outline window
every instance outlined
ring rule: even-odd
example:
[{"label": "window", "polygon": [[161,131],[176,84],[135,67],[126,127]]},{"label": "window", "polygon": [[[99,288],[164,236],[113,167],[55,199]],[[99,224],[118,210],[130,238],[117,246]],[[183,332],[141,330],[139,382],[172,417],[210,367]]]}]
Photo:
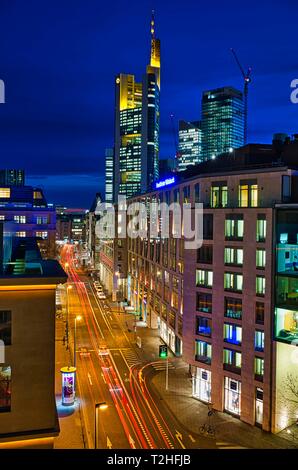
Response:
[{"label": "window", "polygon": [[243,283],[243,276],[242,274],[230,273],[224,273],[224,289],[229,290],[237,291],[241,292],[242,291]]},{"label": "window", "polygon": [[264,296],[265,294],[265,277],[263,276],[257,276],[256,279],[256,294],[260,296]]},{"label": "window", "polygon": [[258,351],[263,352],[264,350],[264,332],[260,330],[256,330],[255,333],[255,350]]},{"label": "window", "polygon": [[225,235],[226,239],[237,240],[241,240],[243,239],[244,231],[244,225],[243,216],[241,215],[236,215],[232,214],[226,216],[225,225]]},{"label": "window", "polygon": [[212,350],[212,345],[204,341],[198,340],[196,340],[196,354],[195,359],[200,362],[203,362],[207,364],[211,364]]},{"label": "window", "polygon": [[48,237],[48,232],[46,231],[37,231],[36,233],[36,237],[41,237],[43,239],[47,239]]},{"label": "window", "polygon": [[7,412],[11,411],[11,367],[9,366],[0,366],[0,412]]},{"label": "window", "polygon": [[261,267],[261,269],[265,268],[266,262],[266,251],[262,249],[257,249],[256,252],[256,267],[260,269]]},{"label": "window", "polygon": [[298,305],[295,310],[297,311],[280,308],[275,308],[275,338],[282,342],[289,343],[298,344]]},{"label": "window", "polygon": [[237,325],[225,323],[224,326],[224,341],[227,342],[234,344],[240,345],[242,340],[242,327],[241,327]]},{"label": "window", "polygon": [[203,270],[198,269],[197,271],[196,269],[196,284],[198,288],[200,286],[209,288],[212,287],[213,283],[213,271]]},{"label": "window", "polygon": [[196,372],[194,376],[193,385],[193,396],[199,399],[207,402],[211,402],[211,371],[206,370],[201,368],[196,368]]},{"label": "window", "polygon": [[14,221],[17,223],[26,223],[26,216],[15,215],[14,217]]},{"label": "window", "polygon": [[259,242],[265,242],[266,238],[266,216],[264,215],[258,215],[257,221],[256,234],[256,241]]},{"label": "window", "polygon": [[254,364],[255,370],[255,380],[259,380],[261,381],[263,380],[264,372],[264,359],[262,358],[255,357],[255,366]]},{"label": "window", "polygon": [[238,194],[239,200],[239,207],[257,207],[258,205],[258,186],[256,181],[252,181],[246,182],[242,181],[244,182],[240,182],[239,189],[239,196]]},{"label": "window", "polygon": [[200,335],[211,336],[212,327],[212,323],[210,319],[205,317],[200,317],[200,315],[197,319],[196,334]]},{"label": "window", "polygon": [[241,373],[241,359],[242,361],[241,353],[233,350],[228,349],[224,349],[223,352],[223,359],[224,369],[236,373]]},{"label": "window", "polygon": [[197,310],[207,313],[212,313],[212,296],[211,294],[197,293]]},{"label": "window", "polygon": [[39,191],[34,191],[33,194],[33,198],[36,199],[42,199],[42,193]]},{"label": "window", "polygon": [[0,188],[0,198],[9,199],[11,194],[11,192],[10,188]]},{"label": "window", "polygon": [[48,222],[48,217],[46,216],[37,216],[36,221],[36,222],[38,225],[47,224]]},{"label": "window", "polygon": [[256,302],[256,323],[259,324],[263,325],[264,323],[264,303],[260,302]]},{"label": "window", "polygon": [[242,319],[242,301],[241,299],[229,298],[225,298],[225,317],[227,317],[237,319]]},{"label": "window", "polygon": [[202,247],[198,249],[197,258],[197,262],[199,263],[212,264],[213,258],[213,246],[211,245],[203,245]]},{"label": "window", "polygon": [[5,219],[5,215],[0,215],[0,221],[4,221]]},{"label": "window", "polygon": [[22,239],[22,237],[26,237],[26,232],[24,231],[17,231],[16,234],[17,237],[21,237]]},{"label": "window", "polygon": [[200,185],[198,182],[196,185],[195,183],[194,190],[194,199],[195,203],[199,203],[200,201]]},{"label": "window", "polygon": [[2,340],[6,346],[11,344],[11,311],[0,311],[0,340]]},{"label": "window", "polygon": [[243,265],[243,249],[239,249],[226,247],[224,250],[224,260],[225,264],[238,265]]},{"label": "window", "polygon": [[220,182],[212,184],[211,191],[211,207],[214,208],[226,207],[227,206],[228,198],[228,189],[226,183],[227,182]]},{"label": "window", "polygon": [[203,217],[203,239],[206,240],[213,239],[213,214],[204,214]]},{"label": "window", "polygon": [[190,201],[190,186],[185,186],[183,189],[183,202],[185,203],[189,203]]},{"label": "window", "polygon": [[229,377],[225,377],[225,410],[240,416],[241,406],[241,382],[230,378]]}]

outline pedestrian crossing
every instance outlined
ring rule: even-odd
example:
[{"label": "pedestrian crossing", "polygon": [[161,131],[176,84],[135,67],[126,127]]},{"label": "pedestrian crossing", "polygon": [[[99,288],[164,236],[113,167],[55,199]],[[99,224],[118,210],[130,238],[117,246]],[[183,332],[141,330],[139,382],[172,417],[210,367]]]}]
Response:
[{"label": "pedestrian crossing", "polygon": [[247,449],[247,448],[242,446],[238,446],[233,443],[223,442],[216,442],[216,445],[218,449],[224,449],[228,450],[237,449]]},{"label": "pedestrian crossing", "polygon": [[135,353],[133,349],[122,349],[121,352],[129,368],[131,368],[140,363],[140,360],[136,353]]}]

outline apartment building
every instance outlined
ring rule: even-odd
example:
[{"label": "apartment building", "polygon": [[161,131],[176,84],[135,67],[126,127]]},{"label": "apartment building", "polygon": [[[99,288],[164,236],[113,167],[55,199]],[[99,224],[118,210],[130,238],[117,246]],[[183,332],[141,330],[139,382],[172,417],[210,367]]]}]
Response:
[{"label": "apartment building", "polygon": [[0,448],[53,448],[53,438],[60,433],[55,400],[55,294],[57,285],[66,282],[67,277],[57,261],[42,259],[35,239],[16,237],[11,230],[12,224],[1,223],[0,231],[0,339],[4,344],[4,350],[0,360]]},{"label": "apartment building", "polygon": [[[169,239],[159,235],[154,238],[126,238],[127,260],[122,275],[125,279],[126,297],[149,327],[159,329],[160,336],[175,354],[182,357],[189,364],[193,379],[193,398],[212,403],[216,410],[225,411],[252,425],[257,425],[268,431],[277,432],[297,419],[298,409],[289,411],[284,394],[285,384],[297,369],[297,362],[293,359],[298,338],[297,318],[298,266],[297,260],[298,208],[298,140],[294,139],[278,152],[275,146],[249,145],[214,160],[210,160],[184,172],[181,176],[156,185],[160,189],[132,198],[129,202],[142,202],[148,207],[150,202],[189,203],[194,210],[195,203],[203,203],[203,245],[198,249],[186,249],[184,237],[176,238],[172,224],[173,218],[170,213]],[[103,254],[109,258],[111,276],[115,275],[115,252]],[[116,246],[119,240],[107,242]]]},{"label": "apartment building", "polygon": [[17,186],[2,185],[0,188],[0,221],[11,222],[13,225],[13,230],[16,236],[20,238],[29,237],[34,238],[38,241],[39,248],[43,258],[55,258],[55,252],[56,215],[54,207],[47,203],[45,196],[42,189],[29,186],[15,185]]}]

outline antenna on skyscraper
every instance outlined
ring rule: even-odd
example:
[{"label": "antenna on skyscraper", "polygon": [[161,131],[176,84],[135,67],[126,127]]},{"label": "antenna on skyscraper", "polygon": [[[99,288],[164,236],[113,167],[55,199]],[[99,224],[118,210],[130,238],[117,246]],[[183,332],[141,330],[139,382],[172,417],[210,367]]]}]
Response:
[{"label": "antenna on skyscraper", "polygon": [[248,117],[248,86],[251,82],[251,76],[252,68],[248,67],[246,74],[242,66],[234,49],[232,48],[231,47],[231,51],[240,70],[244,80],[244,92],[243,90],[244,98],[244,144],[248,143],[247,142],[247,131],[248,123],[247,125]]}]

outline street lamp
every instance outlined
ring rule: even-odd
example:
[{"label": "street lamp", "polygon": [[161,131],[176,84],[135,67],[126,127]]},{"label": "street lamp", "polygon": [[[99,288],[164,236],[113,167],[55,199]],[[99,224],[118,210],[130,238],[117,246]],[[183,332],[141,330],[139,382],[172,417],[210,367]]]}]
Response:
[{"label": "street lamp", "polygon": [[82,320],[82,316],[79,315],[75,317],[74,326],[74,357],[73,364],[74,362],[74,367],[76,367],[76,335],[77,321],[81,321]]},{"label": "street lamp", "polygon": [[106,402],[102,402],[100,403],[96,403],[95,406],[95,443],[94,448],[97,449],[98,437],[98,428],[99,410],[101,410],[102,411],[108,408],[108,406]]}]

